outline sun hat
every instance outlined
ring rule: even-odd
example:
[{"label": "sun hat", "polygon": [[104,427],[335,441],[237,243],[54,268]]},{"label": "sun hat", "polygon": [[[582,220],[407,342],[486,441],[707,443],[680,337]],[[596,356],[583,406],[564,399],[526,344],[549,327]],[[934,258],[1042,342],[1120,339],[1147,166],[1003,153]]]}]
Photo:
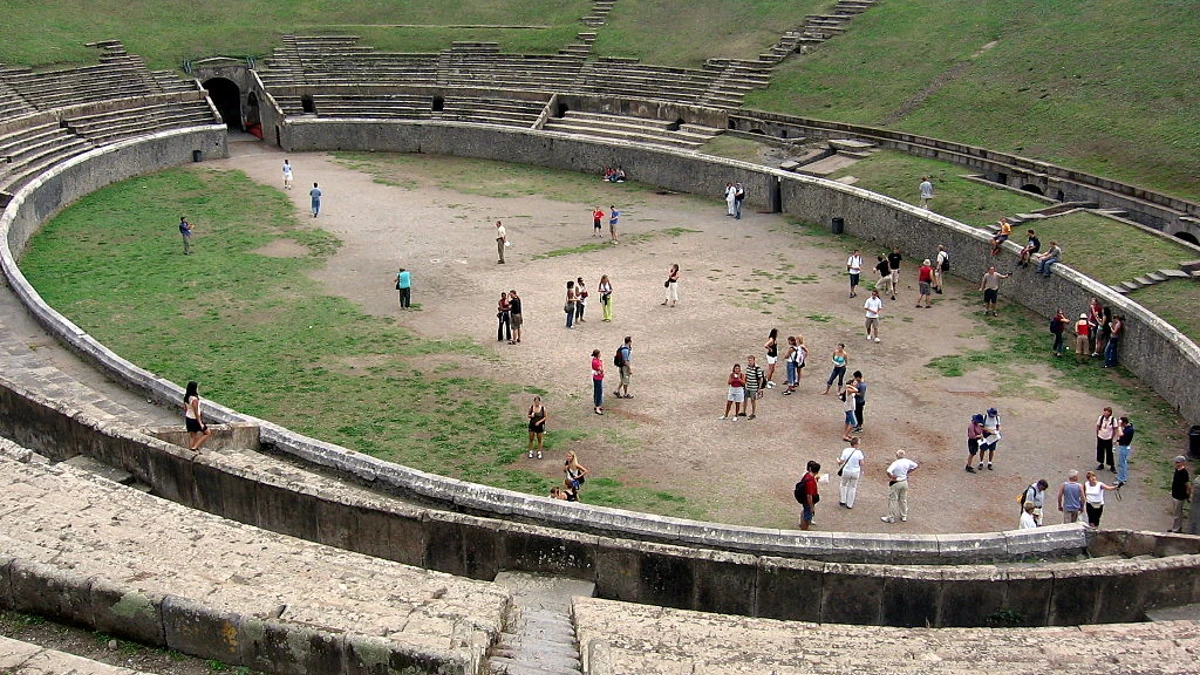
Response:
[{"label": "sun hat", "polygon": [[1188,460],[1182,455],[1180,455],[1175,457],[1173,461],[1176,463],[1184,463]]}]

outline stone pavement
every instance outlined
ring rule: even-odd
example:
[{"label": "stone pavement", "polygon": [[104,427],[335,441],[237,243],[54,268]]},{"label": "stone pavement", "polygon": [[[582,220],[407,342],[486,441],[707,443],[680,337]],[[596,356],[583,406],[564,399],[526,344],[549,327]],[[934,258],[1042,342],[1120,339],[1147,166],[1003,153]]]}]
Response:
[{"label": "stone pavement", "polygon": [[977,675],[981,673],[1084,673],[1091,675],[1194,675],[1200,671],[1200,622],[1186,621],[1018,629],[988,628],[915,629],[788,622],[695,612],[576,597],[573,606],[579,642],[588,675],[750,675]]},{"label": "stone pavement", "polygon": [[139,671],[113,666],[77,656],[6,638],[0,636],[0,673],[7,675],[139,675]]}]

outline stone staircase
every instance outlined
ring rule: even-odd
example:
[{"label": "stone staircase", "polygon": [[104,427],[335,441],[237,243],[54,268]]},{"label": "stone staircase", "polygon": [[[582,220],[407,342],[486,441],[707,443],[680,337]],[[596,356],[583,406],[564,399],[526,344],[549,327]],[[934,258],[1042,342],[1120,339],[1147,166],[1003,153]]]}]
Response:
[{"label": "stone staircase", "polygon": [[1160,269],[1121,283],[1111,286],[1114,291],[1123,294],[1175,279],[1181,279],[1200,280],[1200,272],[1186,269]]},{"label": "stone staircase", "polygon": [[582,666],[571,609],[572,598],[576,596],[593,597],[595,583],[559,577],[543,576],[513,572],[501,572],[494,582],[512,593],[514,610],[511,620],[492,649],[488,663],[491,675],[582,675]]},{"label": "stone staircase", "polygon": [[581,19],[584,24],[590,27],[602,26],[606,24],[606,19],[615,4],[616,0],[594,0],[591,11]]},{"label": "stone staircase", "polygon": [[594,32],[580,32],[576,34],[575,42],[567,45],[557,52],[562,55],[585,57],[591,55],[593,43],[598,35]]}]

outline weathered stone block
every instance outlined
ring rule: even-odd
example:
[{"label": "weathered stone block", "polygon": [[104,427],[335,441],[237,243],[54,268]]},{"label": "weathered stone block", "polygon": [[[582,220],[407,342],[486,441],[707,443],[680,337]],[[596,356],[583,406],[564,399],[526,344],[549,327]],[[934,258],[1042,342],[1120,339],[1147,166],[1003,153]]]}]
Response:
[{"label": "weathered stone block", "polygon": [[426,673],[436,673],[440,675],[476,675],[470,672],[466,659],[461,656],[433,650],[420,650],[396,644],[385,638],[347,634],[345,638],[345,656],[341,673],[345,675],[414,675]]},{"label": "weathered stone block", "polygon": [[188,599],[168,594],[163,600],[161,606],[165,643],[171,649],[208,659],[215,659],[228,664],[241,665],[242,637],[241,627],[242,617],[235,613],[214,609]]},{"label": "weathered stone block", "polygon": [[951,627],[957,626],[968,627],[987,626],[986,618],[1005,607],[1006,584],[1004,572],[995,566],[983,565],[981,566],[966,566],[947,571],[943,574],[942,585],[942,599],[940,617],[937,625]]},{"label": "weathered stone block", "polygon": [[91,580],[69,570],[18,559],[13,561],[9,567],[12,609],[63,619],[84,625],[92,625],[92,611],[90,597]]},{"label": "weathered stone block", "polygon": [[302,491],[303,487],[299,485],[292,485],[285,487],[259,482],[256,500],[258,504],[258,526],[268,530],[310,540],[316,540],[318,533],[316,514],[316,505],[318,500],[315,494]]},{"label": "weathered stone block", "polygon": [[161,607],[163,599],[162,595],[139,592],[127,586],[121,587],[107,580],[95,579],[91,587],[91,604],[94,623],[93,628],[97,631],[121,636],[144,644],[160,646],[165,644]]},{"label": "weathered stone block", "polygon": [[755,616],[767,618],[817,622],[821,620],[821,600],[823,595],[824,563],[810,561],[770,557],[760,559],[759,564],[757,600]]},{"label": "weathered stone block", "polygon": [[516,569],[529,572],[537,572],[590,580],[594,579],[596,570],[595,557],[597,537],[515,524],[508,524],[498,531],[501,566],[507,569]]},{"label": "weathered stone block", "polygon": [[1078,625],[1095,621],[1099,602],[1099,593],[1103,580],[1101,571],[1090,565],[1087,570],[1070,570],[1059,567],[1054,570],[1052,594],[1047,625]]},{"label": "weathered stone block", "polygon": [[0,609],[13,609],[13,602],[11,590],[11,585],[10,572],[13,559],[5,556],[0,555]]},{"label": "weathered stone block", "polygon": [[1024,569],[1020,570],[1010,570],[1005,573],[1005,599],[1003,609],[1018,613],[1021,618],[1016,624],[1023,626],[1038,626],[1047,625],[1053,591],[1054,574],[1049,570]]},{"label": "weathered stone block", "polygon": [[934,626],[938,623],[941,605],[942,570],[938,568],[924,568],[911,567],[902,569],[890,567],[884,586],[881,602],[882,607],[881,614],[883,624],[891,626],[914,627]]},{"label": "weathered stone block", "polygon": [[824,566],[820,622],[826,623],[879,624],[882,617],[882,597],[886,579],[883,568],[878,569],[873,573],[865,566],[857,566],[838,563],[829,563]]},{"label": "weathered stone block", "polygon": [[246,618],[242,621],[242,664],[257,670],[282,675],[308,675],[318,673],[340,673],[345,657],[344,636],[303,626],[298,626],[279,621]]},{"label": "weathered stone block", "polygon": [[749,615],[753,613],[757,584],[757,560],[751,555],[726,552],[713,552],[695,561],[693,567],[694,590],[690,607],[698,610],[728,614]]}]

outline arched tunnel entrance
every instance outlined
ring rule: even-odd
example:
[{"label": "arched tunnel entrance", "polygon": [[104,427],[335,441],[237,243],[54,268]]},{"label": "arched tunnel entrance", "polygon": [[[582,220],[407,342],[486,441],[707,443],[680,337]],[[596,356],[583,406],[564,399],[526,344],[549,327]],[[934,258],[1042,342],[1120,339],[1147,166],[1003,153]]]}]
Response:
[{"label": "arched tunnel entrance", "polygon": [[243,130],[243,123],[241,107],[241,93],[238,85],[226,78],[213,78],[204,82],[203,86],[207,91],[229,129],[238,130]]}]

